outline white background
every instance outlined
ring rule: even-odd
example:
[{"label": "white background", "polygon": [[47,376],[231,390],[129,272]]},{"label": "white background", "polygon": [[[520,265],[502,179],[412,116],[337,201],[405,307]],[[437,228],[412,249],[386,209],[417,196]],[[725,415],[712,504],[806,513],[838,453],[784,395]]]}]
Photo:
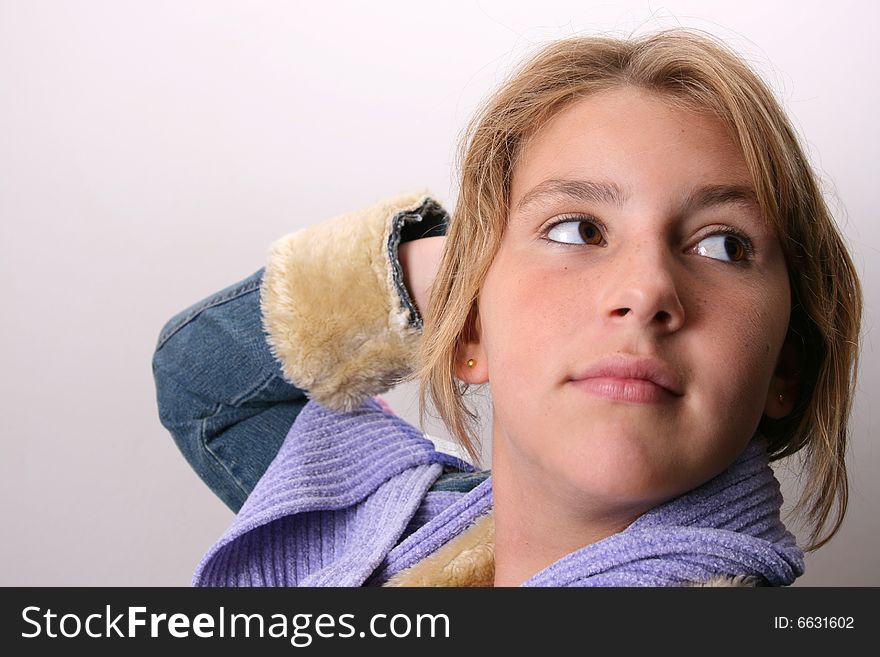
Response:
[{"label": "white background", "polygon": [[[880,461],[870,407],[880,383],[880,358],[873,344],[880,272],[876,193],[878,5],[866,2],[652,2],[528,1],[438,2],[96,1],[1,0],[0,5],[0,279],[2,294],[0,401],[2,413],[0,585],[187,585],[199,559],[233,516],[195,476],[158,420],[150,362],[160,327],[177,311],[262,267],[270,243],[287,232],[400,192],[428,188],[450,209],[455,201],[453,157],[456,140],[477,105],[516,63],[550,39],[599,32],[620,36],[679,25],[701,28],[727,40],[766,77],[788,109],[824,182],[855,259],[866,293],[863,362],[852,427],[850,515],[836,540],[809,558],[801,585],[878,585]],[[405,387],[387,396],[401,414],[414,421],[413,390]]]}]

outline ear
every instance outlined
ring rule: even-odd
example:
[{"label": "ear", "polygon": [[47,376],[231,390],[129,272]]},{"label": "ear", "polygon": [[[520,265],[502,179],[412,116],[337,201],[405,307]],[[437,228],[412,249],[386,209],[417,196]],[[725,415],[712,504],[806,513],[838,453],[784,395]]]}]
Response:
[{"label": "ear", "polygon": [[783,418],[792,412],[797,401],[800,390],[800,359],[798,351],[789,333],[786,338],[778,358],[775,371],[771,379],[767,395],[764,413],[769,417],[775,419]]},{"label": "ear", "polygon": [[[456,355],[455,373],[458,378],[466,383],[475,385],[488,382],[489,378],[488,362],[481,338],[481,323],[477,304],[475,303],[468,317],[460,339]],[[473,361],[473,367],[468,366],[468,361]]]}]

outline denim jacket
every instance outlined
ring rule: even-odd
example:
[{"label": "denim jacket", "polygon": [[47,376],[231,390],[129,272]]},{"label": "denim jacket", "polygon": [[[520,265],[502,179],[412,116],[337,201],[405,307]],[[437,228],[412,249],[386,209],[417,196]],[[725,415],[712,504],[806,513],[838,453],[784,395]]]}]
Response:
[{"label": "denim jacket", "polygon": [[393,386],[410,374],[414,350],[423,322],[404,284],[396,250],[401,242],[445,233],[449,215],[428,194],[418,193],[389,198],[367,209],[342,215],[286,236],[274,244],[266,266],[249,277],[202,300],[172,317],[161,330],[152,363],[160,418],[193,468],[211,489],[234,511],[238,510],[274,458],[294,420],[311,397],[331,409],[347,410]]}]

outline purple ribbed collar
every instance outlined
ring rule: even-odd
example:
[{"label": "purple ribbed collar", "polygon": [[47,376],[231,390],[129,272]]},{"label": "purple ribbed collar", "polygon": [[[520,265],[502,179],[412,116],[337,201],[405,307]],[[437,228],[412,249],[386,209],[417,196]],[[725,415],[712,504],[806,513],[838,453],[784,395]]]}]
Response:
[{"label": "purple ribbed collar", "polygon": [[[444,465],[468,468],[457,459],[437,452],[420,431],[370,400],[351,413],[335,413],[312,401],[302,410],[275,459],[223,537],[208,551],[196,570],[192,584],[199,586],[355,586],[380,584],[429,555],[492,508],[492,478],[467,493],[451,496],[452,503],[400,541]],[[716,576],[752,576],[773,585],[788,585],[803,572],[803,555],[778,517],[782,499],[777,482],[768,464],[764,440],[757,437],[728,470],[700,487],[646,513],[624,531],[569,554],[528,580],[524,586],[657,586],[706,581]]]}]

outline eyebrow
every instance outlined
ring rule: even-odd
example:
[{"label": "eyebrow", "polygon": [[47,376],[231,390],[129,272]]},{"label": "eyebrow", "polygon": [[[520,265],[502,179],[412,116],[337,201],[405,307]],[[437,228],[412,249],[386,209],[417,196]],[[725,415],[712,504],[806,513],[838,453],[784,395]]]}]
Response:
[{"label": "eyebrow", "polygon": [[741,184],[733,184],[731,185],[708,185],[696,189],[689,194],[682,206],[681,215],[687,215],[699,209],[722,205],[732,205],[759,206],[757,195],[753,188],[749,185]]},{"label": "eyebrow", "polygon": [[566,179],[549,179],[540,183],[523,196],[517,205],[517,210],[521,211],[528,206],[538,201],[548,199],[590,201],[596,203],[622,206],[627,197],[619,187],[613,183]]},{"label": "eyebrow", "polygon": [[[550,179],[540,183],[522,197],[516,207],[519,212],[531,204],[544,200],[566,200],[585,201],[601,204],[623,206],[629,195],[614,183],[567,179]],[[747,184],[719,184],[700,187],[689,193],[682,205],[681,214],[688,215],[700,209],[714,206],[735,204],[744,205],[758,205],[757,196],[753,188]]]}]

